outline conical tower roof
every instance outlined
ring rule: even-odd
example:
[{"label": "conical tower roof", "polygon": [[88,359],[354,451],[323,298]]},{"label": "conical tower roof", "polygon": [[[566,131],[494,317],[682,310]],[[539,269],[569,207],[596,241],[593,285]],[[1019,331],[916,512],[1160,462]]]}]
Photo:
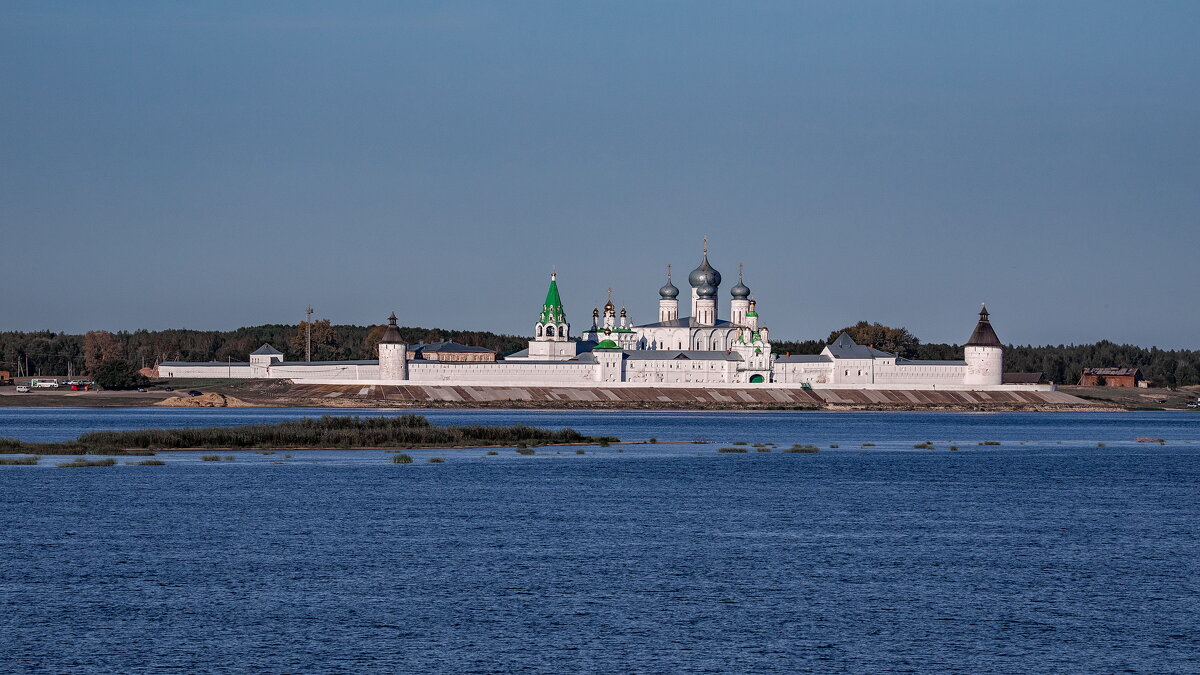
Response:
[{"label": "conical tower roof", "polygon": [[388,344],[402,344],[403,340],[397,325],[397,318],[393,311],[388,318],[388,324],[385,330],[381,343]]},{"label": "conical tower roof", "polygon": [[1003,343],[999,339],[992,326],[989,319],[989,315],[985,304],[981,310],[978,323],[965,346],[1003,347]]},{"label": "conical tower roof", "polygon": [[566,321],[565,313],[565,309],[562,302],[556,280],[556,272],[552,272],[551,279],[546,298],[539,319],[541,323],[562,323]]}]

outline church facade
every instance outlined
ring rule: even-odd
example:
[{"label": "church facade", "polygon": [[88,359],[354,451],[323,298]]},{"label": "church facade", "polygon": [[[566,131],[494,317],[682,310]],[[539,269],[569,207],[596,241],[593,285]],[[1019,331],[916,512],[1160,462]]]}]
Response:
[{"label": "church facade", "polygon": [[718,299],[723,276],[709,262],[706,244],[700,264],[688,274],[687,316],[680,316],[680,289],[674,285],[668,265],[666,282],[659,290],[657,322],[634,325],[624,307],[618,312],[610,297],[603,308],[593,308],[591,324],[578,339],[573,337],[555,272],[551,276],[546,296],[534,323],[528,348],[497,361],[412,359],[410,347],[402,343],[395,314],[391,315],[378,351],[379,360],[336,362],[287,362],[276,349],[265,344],[244,363],[163,363],[158,366],[160,377],[213,377],[286,378],[299,382],[341,384],[436,383],[471,385],[561,386],[594,384],[676,386],[901,389],[1053,389],[1053,385],[1005,384],[1003,374],[1003,346],[991,325],[986,307],[982,310],[960,361],[915,361],[857,343],[844,333],[817,355],[776,355],[740,266],[737,284],[730,288],[726,318],[721,318]]}]

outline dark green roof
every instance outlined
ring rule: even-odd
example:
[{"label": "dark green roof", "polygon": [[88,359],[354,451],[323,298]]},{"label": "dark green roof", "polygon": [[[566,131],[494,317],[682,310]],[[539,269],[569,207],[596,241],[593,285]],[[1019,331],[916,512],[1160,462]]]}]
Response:
[{"label": "dark green roof", "polygon": [[605,339],[598,343],[593,349],[619,349],[619,347],[613,340],[609,339]]}]

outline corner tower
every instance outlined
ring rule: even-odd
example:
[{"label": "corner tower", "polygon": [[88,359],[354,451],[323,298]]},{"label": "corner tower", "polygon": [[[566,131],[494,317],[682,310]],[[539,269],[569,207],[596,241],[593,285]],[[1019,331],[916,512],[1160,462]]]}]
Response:
[{"label": "corner tower", "polygon": [[407,346],[403,341],[397,325],[397,318],[393,311],[388,318],[388,324],[385,329],[384,334],[378,346],[379,366],[379,376],[382,381],[403,381],[408,379],[407,360]]},{"label": "corner tower", "polygon": [[967,366],[967,372],[963,382],[968,385],[1000,385],[1003,380],[1003,355],[1004,347],[991,325],[985,303],[980,311],[978,324],[964,347],[964,356]]}]

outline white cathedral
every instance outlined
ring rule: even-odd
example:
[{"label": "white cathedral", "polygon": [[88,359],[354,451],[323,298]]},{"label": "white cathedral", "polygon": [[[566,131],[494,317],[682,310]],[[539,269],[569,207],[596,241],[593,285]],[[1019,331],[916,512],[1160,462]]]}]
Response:
[{"label": "white cathedral", "polygon": [[739,267],[738,283],[731,288],[727,320],[719,318],[717,300],[723,276],[709,263],[706,243],[701,263],[689,274],[690,316],[679,317],[679,289],[672,283],[669,265],[666,284],[659,289],[658,322],[634,326],[623,307],[618,314],[610,296],[602,311],[594,308],[591,325],[579,339],[573,338],[554,272],[527,349],[495,361],[413,359],[411,347],[403,342],[393,313],[378,349],[378,360],[334,362],[286,362],[280,352],[265,344],[244,363],[160,363],[159,376],[196,378],[211,377],[284,378],[303,383],[342,384],[442,384],[490,386],[579,386],[601,384],[619,386],[669,386],[894,389],[1053,389],[1052,385],[1005,383],[1003,371],[1003,346],[992,327],[985,306],[964,349],[964,361],[915,361],[857,343],[844,333],[817,355],[776,355]]}]

